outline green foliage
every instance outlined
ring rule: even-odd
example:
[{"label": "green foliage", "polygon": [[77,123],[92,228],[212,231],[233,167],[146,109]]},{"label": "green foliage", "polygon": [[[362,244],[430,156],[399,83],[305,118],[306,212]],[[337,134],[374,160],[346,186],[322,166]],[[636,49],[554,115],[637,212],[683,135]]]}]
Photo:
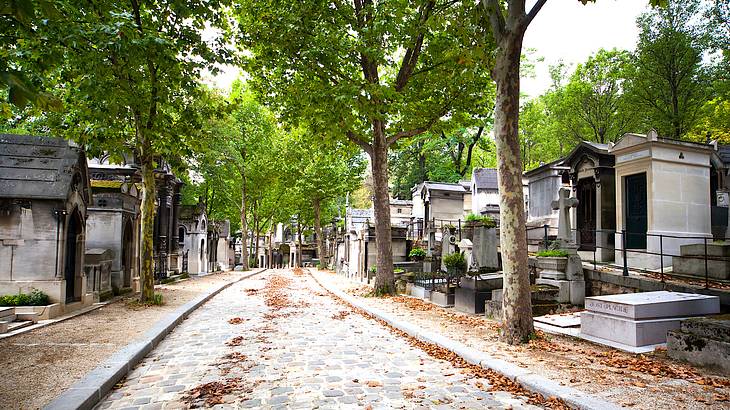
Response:
[{"label": "green foliage", "polygon": [[702,27],[694,23],[699,17],[700,5],[699,0],[669,0],[667,7],[654,9],[640,16],[637,22],[641,29],[639,40],[627,86],[633,107],[646,129],[656,128],[660,135],[673,138],[683,138],[698,123],[703,105],[709,95],[707,71],[702,62],[702,56],[706,49],[707,37]]},{"label": "green foliage", "polygon": [[20,292],[17,294],[0,296],[0,306],[46,306],[50,304],[48,295],[39,290],[35,289],[29,294]]},{"label": "green foliage", "polygon": [[537,253],[538,258],[539,257],[566,257],[568,256],[568,252],[564,250],[554,249],[545,249],[547,250],[542,250]]},{"label": "green foliage", "polygon": [[480,223],[489,228],[496,227],[496,221],[491,216],[487,215],[478,215],[473,213],[467,214],[466,221],[471,222]]},{"label": "green foliage", "polygon": [[415,247],[410,250],[409,254],[409,258],[424,258],[427,254],[427,253],[423,248],[417,247]]},{"label": "green foliage", "polygon": [[442,260],[447,269],[452,269],[460,271],[466,270],[467,266],[465,258],[463,254],[459,252],[455,252],[448,255],[444,256]]}]

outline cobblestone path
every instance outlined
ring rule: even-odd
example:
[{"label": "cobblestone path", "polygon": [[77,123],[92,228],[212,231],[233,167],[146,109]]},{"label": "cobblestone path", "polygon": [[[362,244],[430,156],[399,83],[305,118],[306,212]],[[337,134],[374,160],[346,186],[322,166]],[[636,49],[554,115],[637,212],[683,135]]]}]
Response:
[{"label": "cobblestone path", "polygon": [[238,283],[222,292],[192,314],[157,346],[97,408],[161,409],[199,407],[232,408],[289,408],[296,409],[323,408],[441,408],[456,409],[496,408],[536,408],[505,392],[486,392],[477,385],[488,386],[488,381],[467,376],[448,362],[432,358],[376,322],[360,316],[332,298],[308,275],[296,275],[288,270],[269,270],[258,276]]}]

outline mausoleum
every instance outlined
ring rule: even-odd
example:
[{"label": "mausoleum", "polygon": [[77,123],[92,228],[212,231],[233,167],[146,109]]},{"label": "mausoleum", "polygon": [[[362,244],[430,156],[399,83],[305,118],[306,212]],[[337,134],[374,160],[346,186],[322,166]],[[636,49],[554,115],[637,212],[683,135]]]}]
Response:
[{"label": "mausoleum", "polygon": [[[711,185],[710,180],[710,156],[714,149],[712,145],[659,137],[653,129],[648,135],[626,134],[614,145],[609,146],[608,152],[615,156],[616,200],[616,233],[615,242],[620,250],[623,240],[628,251],[629,265],[649,269],[658,269],[661,265],[659,256],[646,254],[646,252],[671,255],[680,255],[680,245],[703,243],[705,238],[712,240],[710,212]],[[672,261],[670,256],[664,256],[663,267],[671,266]],[[622,264],[622,251],[616,250],[616,261]],[[621,231],[625,231],[625,239],[622,235]]]},{"label": "mausoleum", "polygon": [[40,290],[47,294],[52,302],[78,307],[91,302],[91,298],[86,298],[86,285],[83,274],[86,233],[87,209],[91,201],[87,163],[83,149],[63,139],[21,135],[0,135],[0,294],[7,294]]}]

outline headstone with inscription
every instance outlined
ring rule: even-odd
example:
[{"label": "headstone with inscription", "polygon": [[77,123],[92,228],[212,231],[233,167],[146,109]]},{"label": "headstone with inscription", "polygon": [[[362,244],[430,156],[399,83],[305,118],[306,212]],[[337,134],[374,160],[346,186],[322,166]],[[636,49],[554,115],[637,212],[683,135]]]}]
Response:
[{"label": "headstone with inscription", "polygon": [[719,297],[713,296],[663,291],[591,297],[585,298],[586,311],[581,313],[581,337],[595,342],[609,345],[631,351],[637,351],[633,349],[666,343],[667,331],[679,329],[681,320],[691,317],[720,313]]}]

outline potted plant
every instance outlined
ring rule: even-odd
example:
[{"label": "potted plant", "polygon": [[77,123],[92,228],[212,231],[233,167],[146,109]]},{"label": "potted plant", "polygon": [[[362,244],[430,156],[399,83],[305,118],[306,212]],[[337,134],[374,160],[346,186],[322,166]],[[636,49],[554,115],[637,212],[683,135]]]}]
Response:
[{"label": "potted plant", "polygon": [[442,230],[448,231],[452,235],[456,233],[456,226],[455,226],[452,224],[446,224],[442,226]]},{"label": "potted plant", "polygon": [[418,247],[414,247],[409,253],[409,258],[414,261],[423,261],[427,254],[425,250],[422,248]]}]

